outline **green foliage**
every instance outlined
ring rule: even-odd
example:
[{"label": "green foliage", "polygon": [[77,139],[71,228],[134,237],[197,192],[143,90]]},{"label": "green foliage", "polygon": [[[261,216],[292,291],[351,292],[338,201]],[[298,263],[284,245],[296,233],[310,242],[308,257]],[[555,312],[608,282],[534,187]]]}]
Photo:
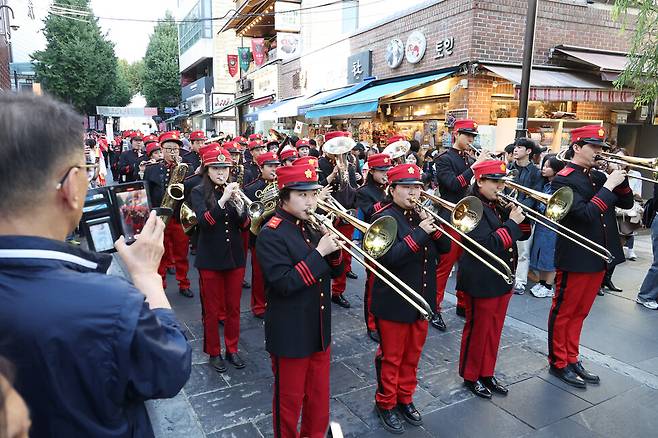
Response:
[{"label": "green foliage", "polygon": [[167,12],[165,18],[159,21],[155,27],[150,39],[144,59],[144,68],[142,78],[142,89],[148,105],[160,108],[177,106],[180,101],[180,80],[178,58],[178,33],[177,26],[171,14]]},{"label": "green foliage", "polygon": [[615,0],[613,16],[616,20],[621,19],[625,32],[629,31],[626,26],[630,23],[634,26],[630,40],[629,61],[624,71],[615,82],[616,87],[633,87],[636,91],[635,106],[650,104],[658,98],[658,82],[656,78],[658,71],[658,6],[654,0]]},{"label": "green foliage", "polygon": [[143,93],[143,87],[144,63],[143,59],[130,64],[123,60],[118,61],[125,63],[126,67],[127,78],[130,85],[131,90],[132,94]]},{"label": "green foliage", "polygon": [[125,60],[120,60],[117,64],[115,84],[109,96],[104,101],[104,105],[111,106],[127,106],[130,102],[134,94],[137,94],[131,88],[128,76],[128,72],[129,66]]},{"label": "green foliage", "polygon": [[[96,18],[91,15],[87,20],[75,20],[49,14],[45,20],[44,34],[47,42],[46,48],[31,55],[34,64],[37,79],[43,86],[46,91],[73,105],[78,111],[88,114],[95,114],[95,106],[109,101],[114,92],[118,77],[117,72],[117,64],[113,44],[102,34]],[[91,11],[88,0],[58,0],[59,5]]]}]

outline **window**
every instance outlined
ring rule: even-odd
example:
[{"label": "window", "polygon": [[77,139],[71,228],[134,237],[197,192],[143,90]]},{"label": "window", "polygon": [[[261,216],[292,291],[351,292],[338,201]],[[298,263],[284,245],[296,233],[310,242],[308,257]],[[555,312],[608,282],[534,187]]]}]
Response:
[{"label": "window", "polygon": [[359,5],[358,0],[343,0],[342,5],[343,5],[342,12],[342,33],[350,33],[354,31],[358,28],[358,15]]},{"label": "window", "polygon": [[201,0],[195,4],[187,15],[179,25],[179,49],[181,54],[191,47],[201,38],[208,38],[212,39],[212,20],[194,21],[206,18],[212,18],[212,13],[211,0]]}]

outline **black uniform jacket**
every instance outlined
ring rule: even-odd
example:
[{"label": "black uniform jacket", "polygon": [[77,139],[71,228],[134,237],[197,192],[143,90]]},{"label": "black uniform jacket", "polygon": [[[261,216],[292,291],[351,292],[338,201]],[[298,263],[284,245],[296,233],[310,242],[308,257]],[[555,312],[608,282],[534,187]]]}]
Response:
[{"label": "black uniform jacket", "polygon": [[357,189],[355,206],[363,212],[365,221],[370,223],[373,214],[380,210],[383,207],[382,202],[385,196],[384,186],[376,183],[369,177],[366,184]]},{"label": "black uniform jacket", "polygon": [[313,353],[326,350],[331,342],[331,279],[341,274],[343,269],[340,250],[324,258],[315,249],[321,236],[309,228],[307,224],[278,208],[276,213],[261,230],[256,245],[256,253],[264,275],[267,303],[265,318],[265,328],[266,350],[275,355],[294,358],[308,357]]},{"label": "black uniform jacket", "polygon": [[[229,200],[223,209],[216,203],[209,209],[204,198],[204,185],[198,185],[192,190],[190,202],[198,220],[198,226],[199,232],[195,265],[196,269],[227,270],[245,267],[245,256],[242,243],[241,232],[249,226],[250,221],[245,207],[240,213]],[[215,190],[217,199],[221,198],[224,189],[220,187]]]},{"label": "black uniform jacket", "polygon": [[[155,207],[159,207],[162,203],[163,198],[171,177],[171,172],[176,165],[169,165],[164,162],[154,164],[148,165],[147,166],[144,173],[144,179],[148,184],[151,206]],[[180,215],[180,208],[181,202],[177,202],[173,217],[178,223]]]},{"label": "black uniform jacket", "polygon": [[135,168],[140,158],[136,152],[132,150],[129,150],[122,152],[119,158],[118,168],[120,176],[125,177],[125,182],[129,182],[136,181],[138,178]]},{"label": "black uniform jacket", "polygon": [[256,180],[260,178],[261,173],[260,169],[256,163],[252,161],[249,161],[244,164],[244,168],[243,183],[245,187]]},{"label": "black uniform jacket", "polygon": [[[518,256],[516,242],[520,240],[527,240],[531,232],[531,226],[527,219],[523,223],[519,224],[509,218],[509,211],[496,208],[495,204],[480,197],[483,204],[483,216],[479,223],[468,235],[481,245],[506,262],[512,271],[515,271]],[[500,296],[510,292],[512,287],[501,276],[485,266],[482,262],[466,251],[464,251],[459,261],[459,268],[457,278],[457,290],[460,290],[473,297],[480,298],[488,298]],[[472,245],[465,240],[461,241],[470,248],[474,250],[476,254],[481,255],[494,266],[502,270],[500,266]]]},{"label": "black uniform jacket", "polygon": [[[356,176],[353,165],[348,165],[348,180],[349,184],[342,185],[339,177],[337,177],[331,182],[332,192],[331,196],[339,202],[344,207],[348,209],[354,208],[356,199],[356,189],[357,185],[356,180]],[[335,166],[325,157],[320,157],[318,160],[318,165],[321,171],[319,178],[319,183],[324,186],[328,185],[327,178],[332,172]]]},{"label": "black uniform jacket", "polygon": [[[256,192],[262,190],[267,186],[268,182],[258,176],[256,179],[248,183],[245,182],[244,191],[245,195],[252,201],[260,201],[260,199],[256,196]],[[251,248],[255,247],[256,238],[257,236],[250,232],[249,237],[249,245]],[[263,225],[267,221],[263,220]]]},{"label": "black uniform jacket", "polygon": [[[396,240],[392,247],[378,261],[411,288],[418,293],[434,308],[436,297],[436,268],[439,258],[439,254],[447,253],[450,248],[450,240],[439,231],[430,236],[419,226],[420,218],[415,210],[406,211],[395,204],[391,203],[372,216],[372,221],[384,216],[390,216],[396,219],[398,226]],[[412,323],[420,318],[419,312],[376,276],[373,288],[371,311],[378,318],[399,322]]]},{"label": "black uniform jacket", "polygon": [[[470,183],[473,173],[470,167],[475,160],[466,152],[461,152],[454,148],[450,148],[439,156],[436,162],[436,175],[441,198],[453,203],[459,202],[465,195]],[[439,212],[444,219],[449,219],[451,214],[449,210],[443,208],[439,208]]]},{"label": "black uniform jacket", "polygon": [[[612,191],[602,187],[606,180],[606,175],[598,170],[591,171],[575,164],[570,163],[558,173],[551,183],[555,191],[564,186],[570,187],[574,193],[574,202],[569,212],[561,222],[565,226],[584,237],[606,247],[616,259],[611,263],[618,264],[625,260],[621,245],[615,217],[615,207],[626,209],[633,207],[633,194],[627,179]],[[604,260],[569,240],[558,235],[556,245],[556,268],[564,271],[575,272],[598,272],[606,269],[606,264]]]},{"label": "black uniform jacket", "polygon": [[190,172],[194,173],[201,164],[201,158],[197,152],[193,151],[188,151],[181,156],[183,162],[189,165]]}]

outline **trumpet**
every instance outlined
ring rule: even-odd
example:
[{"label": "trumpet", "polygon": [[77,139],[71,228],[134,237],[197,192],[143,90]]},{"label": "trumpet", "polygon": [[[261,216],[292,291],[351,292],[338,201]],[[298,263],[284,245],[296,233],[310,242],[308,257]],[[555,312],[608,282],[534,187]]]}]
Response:
[{"label": "trumpet", "polygon": [[[601,152],[595,156],[595,160],[605,161],[607,163],[617,164],[647,171],[658,172],[658,158],[642,158],[616,155],[605,152]],[[570,164],[573,160],[566,159],[565,155],[568,150],[568,148],[559,152],[555,157],[559,160]],[[630,175],[625,175],[629,178],[632,178],[658,184],[658,180],[641,176]]]},{"label": "trumpet", "polygon": [[262,216],[265,211],[265,207],[263,203],[259,201],[253,201],[247,197],[247,196],[240,188],[236,188],[233,193],[234,196],[237,196],[241,203],[242,201],[247,209],[247,213],[252,220],[261,216]]},{"label": "trumpet", "polygon": [[[453,216],[463,217],[457,221],[455,226],[426,206],[418,199],[413,200],[417,207],[421,209],[435,220],[459,234],[461,238],[467,241],[477,249],[486,255],[501,266],[502,270],[497,268],[458,239],[448,233],[444,233],[447,237],[504,279],[508,285],[513,284],[515,278],[510,268],[505,262],[483,246],[466,234],[476,227],[482,216],[483,208],[481,202],[477,198],[470,196],[465,198],[457,204],[453,204],[449,202],[423,191],[420,195],[433,202],[435,200],[442,206],[452,211]],[[463,228],[468,231],[462,231]]]},{"label": "trumpet", "polygon": [[[339,240],[338,245],[342,249],[351,255],[353,260],[355,260],[371,271],[375,275],[397,293],[406,301],[419,312],[424,319],[429,320],[433,315],[433,310],[424,298],[412,289],[369,254],[369,251],[377,252],[376,249],[367,249],[373,241],[364,239],[363,243],[365,250],[352,242],[350,238],[343,236],[332,224],[331,219],[312,210],[308,210],[309,222],[317,228],[324,227],[336,236]],[[376,226],[386,228],[385,221],[380,224],[379,220],[368,227],[368,232]],[[390,235],[391,242],[386,244],[389,248],[392,245],[395,234]],[[381,219],[391,220],[396,221],[391,217],[382,217]],[[324,205],[332,210],[334,209],[328,205]],[[338,209],[331,212],[338,212]],[[361,257],[357,257],[358,252]]]}]

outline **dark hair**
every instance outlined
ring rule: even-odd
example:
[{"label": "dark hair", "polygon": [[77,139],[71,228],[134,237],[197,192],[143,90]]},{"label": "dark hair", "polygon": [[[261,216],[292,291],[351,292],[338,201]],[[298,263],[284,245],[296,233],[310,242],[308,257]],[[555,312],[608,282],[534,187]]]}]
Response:
[{"label": "dark hair", "polygon": [[288,188],[283,188],[279,190],[279,201],[281,205],[281,203],[289,201],[291,194],[292,189]]},{"label": "dark hair", "polygon": [[0,96],[0,214],[12,214],[35,204],[31,202],[25,202],[26,199],[38,200],[45,191],[55,187],[54,174],[62,163],[68,161],[78,153],[81,161],[84,149],[83,140],[83,118],[68,105],[58,101],[51,97],[24,93],[2,92]]},{"label": "dark hair", "polygon": [[316,146],[317,146],[317,143],[315,139],[310,139],[309,141],[309,145]]},{"label": "dark hair", "polygon": [[515,141],[514,145],[517,146],[525,147],[525,149],[530,149],[534,152],[536,148],[536,145],[534,141],[528,138],[519,138]]},{"label": "dark hair", "polygon": [[407,157],[412,156],[414,157],[416,162],[415,164],[420,166],[422,163],[422,161],[416,152],[410,152],[406,155],[405,159],[405,161]]},{"label": "dark hair", "polygon": [[202,170],[202,180],[201,184],[203,189],[203,198],[207,208],[210,210],[212,208],[216,205],[218,200],[215,188],[216,184],[211,180],[209,176],[208,167],[204,166]]},{"label": "dark hair", "polygon": [[414,152],[418,152],[420,149],[420,142],[414,139],[413,139],[409,141],[411,148],[410,146],[410,151]]},{"label": "dark hair", "polygon": [[510,143],[512,144],[508,144],[504,149],[504,151],[508,154],[514,153],[513,152],[516,146],[515,143]]},{"label": "dark hair", "polygon": [[547,161],[549,166],[556,174],[564,168],[566,164],[564,161],[558,159],[555,154],[547,154],[543,159],[541,164],[540,171],[544,166]]},{"label": "dark hair", "polygon": [[91,138],[85,140],[85,145],[91,147],[95,147],[97,143],[95,139]]}]

